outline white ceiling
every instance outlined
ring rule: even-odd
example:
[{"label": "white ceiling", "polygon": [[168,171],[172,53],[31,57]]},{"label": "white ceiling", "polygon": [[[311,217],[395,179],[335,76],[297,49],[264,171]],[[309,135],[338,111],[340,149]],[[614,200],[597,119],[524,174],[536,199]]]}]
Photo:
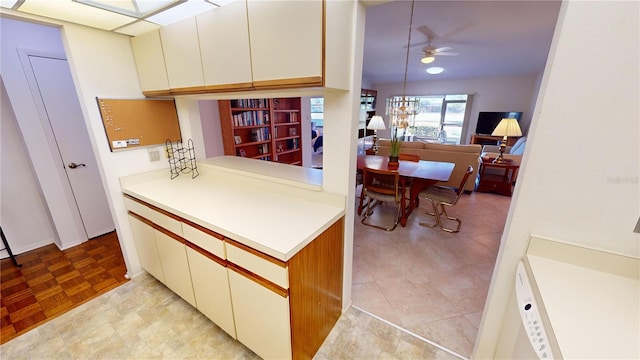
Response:
[{"label": "white ceiling", "polygon": [[[410,47],[407,82],[441,79],[455,79],[534,74],[544,69],[560,6],[561,0],[513,1],[433,1],[417,0],[415,4],[411,40],[411,44],[422,44]],[[395,82],[403,82],[411,7],[411,0],[396,0],[367,8],[366,17],[363,78],[371,84]],[[449,46],[459,56],[437,56],[433,64],[425,65],[420,62],[427,37],[418,28],[424,29],[425,25],[435,36],[432,45],[439,47]],[[440,66],[446,70],[440,75],[429,75],[424,72],[428,66]]]},{"label": "white ceiling", "polygon": [[[526,1],[522,0],[472,1],[445,0],[441,1],[415,0],[407,82],[437,79],[457,79],[532,74],[538,73],[544,68],[557,18],[561,0],[546,0]],[[363,80],[371,84],[403,82],[411,7],[411,0],[361,0],[367,5],[363,71]],[[15,9],[39,15],[132,35],[143,33],[159,27],[160,25],[107,11],[70,0],[18,0]],[[435,35],[432,45],[436,47],[448,46],[459,56],[437,56],[433,64],[425,65],[420,62],[426,42],[425,28]],[[208,5],[225,5],[229,0],[161,0],[181,7],[198,2]],[[444,72],[437,75],[426,74],[425,69],[430,66],[444,67]],[[16,0],[1,0],[0,6],[11,7]],[[125,2],[125,0],[101,0],[105,2]],[[143,0],[157,3],[159,0]]]}]

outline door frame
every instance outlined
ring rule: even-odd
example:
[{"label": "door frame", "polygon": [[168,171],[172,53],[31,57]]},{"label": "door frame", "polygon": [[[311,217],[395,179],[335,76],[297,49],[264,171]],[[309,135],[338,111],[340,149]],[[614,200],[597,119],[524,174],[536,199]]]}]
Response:
[{"label": "door frame", "polygon": [[[32,69],[29,57],[34,56],[68,61],[67,57],[62,53],[25,49],[18,49],[18,54],[39,119],[39,124],[45,136],[55,170],[56,179],[47,178],[45,171],[39,171],[38,166],[32,161],[38,183],[48,208],[49,214],[56,232],[56,245],[62,250],[78,245],[88,240],[88,236],[85,230],[80,212],[75,201],[74,195],[68,178],[63,160],[57,145],[56,139],[43,101],[40,94],[35,75]],[[43,186],[42,182],[49,182],[56,181],[56,186]],[[99,173],[100,178],[104,185],[104,180]],[[113,214],[109,214],[113,219]]]}]

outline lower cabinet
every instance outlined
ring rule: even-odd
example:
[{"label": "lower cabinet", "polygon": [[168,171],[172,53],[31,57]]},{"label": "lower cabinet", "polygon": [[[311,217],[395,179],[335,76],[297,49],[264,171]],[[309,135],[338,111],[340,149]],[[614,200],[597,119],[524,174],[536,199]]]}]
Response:
[{"label": "lower cabinet", "polygon": [[139,217],[135,215],[129,214],[129,220],[140,262],[143,269],[144,269],[154,277],[165,284],[165,280],[162,267],[160,262],[160,258],[156,244],[154,229]]},{"label": "lower cabinet", "polygon": [[226,267],[222,265],[209,254],[205,253],[201,250],[197,250],[189,246],[186,248],[191,274],[191,280],[197,304],[197,309],[215,323],[232,337],[236,339],[236,332],[230,294],[228,277]]},{"label": "lower cabinet", "polygon": [[154,229],[158,249],[165,279],[165,285],[193,306],[197,306],[192,285],[189,264],[184,242],[176,235],[158,230]]},{"label": "lower cabinet", "polygon": [[237,335],[237,339],[264,359],[292,359],[290,322],[289,298],[275,292],[254,281],[248,274],[242,274],[229,267],[229,280]]},{"label": "lower cabinet", "polygon": [[276,259],[257,250],[138,200],[128,198],[126,202],[135,243],[142,267],[210,319],[226,332],[264,359],[307,359],[313,357],[341,314],[342,302],[342,280],[343,218],[334,223],[288,261]]}]

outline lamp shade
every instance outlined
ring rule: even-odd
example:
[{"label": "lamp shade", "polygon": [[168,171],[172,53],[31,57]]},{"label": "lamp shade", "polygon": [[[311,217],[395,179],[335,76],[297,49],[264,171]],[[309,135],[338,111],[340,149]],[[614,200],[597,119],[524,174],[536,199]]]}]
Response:
[{"label": "lamp shade", "polygon": [[494,136],[522,136],[522,133],[518,123],[517,119],[513,118],[503,118],[493,131],[491,135]]},{"label": "lamp shade", "polygon": [[382,116],[376,115],[371,118],[371,119],[368,125],[367,124],[367,129],[374,130],[384,130],[386,129]]}]

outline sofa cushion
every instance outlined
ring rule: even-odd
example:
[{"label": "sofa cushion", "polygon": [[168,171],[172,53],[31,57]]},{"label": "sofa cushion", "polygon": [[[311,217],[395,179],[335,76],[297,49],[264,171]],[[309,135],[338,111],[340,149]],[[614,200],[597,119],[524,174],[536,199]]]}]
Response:
[{"label": "sofa cushion", "polygon": [[452,152],[476,153],[479,155],[483,146],[477,144],[465,145],[444,144],[434,143],[424,143],[424,149],[427,150],[443,151]]},{"label": "sofa cushion", "polygon": [[516,155],[523,155],[525,149],[526,143],[527,138],[523,136],[519,138],[509,151],[509,154]]}]

